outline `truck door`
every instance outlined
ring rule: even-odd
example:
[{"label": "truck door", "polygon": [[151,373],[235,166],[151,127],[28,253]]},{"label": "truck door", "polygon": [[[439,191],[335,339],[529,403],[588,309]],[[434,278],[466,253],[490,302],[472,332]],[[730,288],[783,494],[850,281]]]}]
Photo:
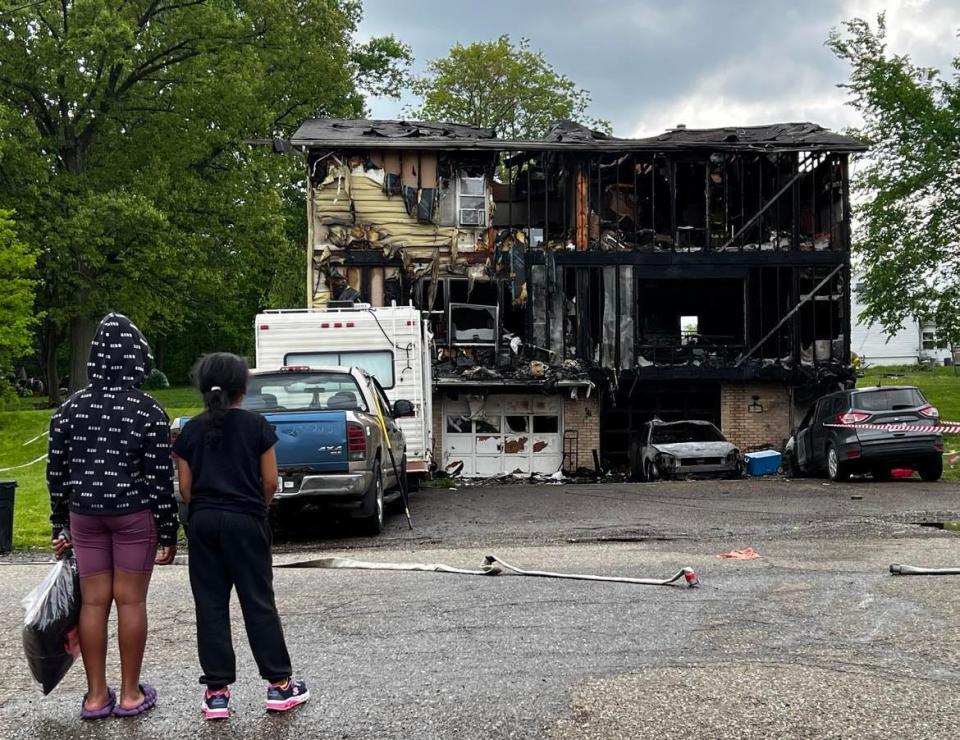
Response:
[{"label": "truck door", "polygon": [[371,377],[373,391],[377,394],[378,400],[384,416],[384,421],[398,467],[405,453],[405,441],[398,422],[394,419],[392,411],[392,406],[387,398],[386,394],[379,382],[376,378]]}]

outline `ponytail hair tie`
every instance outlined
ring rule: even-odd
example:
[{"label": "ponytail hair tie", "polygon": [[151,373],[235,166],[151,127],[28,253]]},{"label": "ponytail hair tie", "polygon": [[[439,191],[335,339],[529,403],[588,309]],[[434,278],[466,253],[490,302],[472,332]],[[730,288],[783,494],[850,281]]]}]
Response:
[{"label": "ponytail hair tie", "polygon": [[216,385],[210,387],[210,391],[221,391],[222,389],[220,386]]}]

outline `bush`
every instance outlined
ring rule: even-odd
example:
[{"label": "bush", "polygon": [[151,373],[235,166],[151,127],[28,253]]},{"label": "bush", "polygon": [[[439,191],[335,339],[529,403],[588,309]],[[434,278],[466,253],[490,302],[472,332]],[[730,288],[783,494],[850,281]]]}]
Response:
[{"label": "bush", "polygon": [[170,387],[170,384],[165,373],[154,367],[146,377],[142,386],[144,390],[150,390],[165,389]]}]

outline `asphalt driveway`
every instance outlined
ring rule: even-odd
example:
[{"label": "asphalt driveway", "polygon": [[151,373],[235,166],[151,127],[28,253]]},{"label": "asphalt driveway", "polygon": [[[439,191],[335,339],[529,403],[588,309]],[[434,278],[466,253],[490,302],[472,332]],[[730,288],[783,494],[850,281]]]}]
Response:
[{"label": "asphalt driveway", "polygon": [[[183,566],[157,570],[150,598],[151,630],[144,675],[160,689],[161,704],[141,719],[84,725],[76,718],[84,686],[79,665],[50,697],[42,698],[26,676],[19,640],[19,599],[47,568],[14,559],[0,565],[0,734],[4,737],[319,737],[323,738],[956,737],[960,649],[960,578],[895,578],[885,572],[889,563],[960,564],[957,534],[916,524],[960,517],[957,485],[909,482],[832,484],[770,480],[696,483],[473,487],[420,492],[413,501],[414,531],[397,516],[377,541],[340,537],[341,530],[320,518],[281,538],[276,561],[289,563],[338,553],[369,560],[436,562],[475,568],[488,551],[529,567],[630,576],[666,576],[685,564],[696,568],[704,585],[698,589],[381,571],[276,570],[277,599],[297,669],[311,682],[312,702],[284,717],[268,717],[261,711],[262,692],[236,610],[234,629],[242,678],[235,687],[235,715],[226,726],[203,722],[200,716],[192,607]],[[763,557],[748,561],[719,560],[718,552],[750,545]]]}]

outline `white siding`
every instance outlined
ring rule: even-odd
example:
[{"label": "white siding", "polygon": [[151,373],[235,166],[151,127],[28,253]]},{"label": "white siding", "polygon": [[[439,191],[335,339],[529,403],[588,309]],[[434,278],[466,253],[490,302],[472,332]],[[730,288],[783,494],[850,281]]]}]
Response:
[{"label": "white siding", "polygon": [[[853,282],[854,288],[851,296],[852,306],[851,351],[859,356],[864,366],[910,365],[917,363],[921,355],[921,335],[919,321],[908,319],[903,330],[892,336],[879,327],[858,323],[864,307],[858,298],[856,287],[860,281],[855,274]],[[923,355],[941,362],[952,354],[949,349],[937,349],[923,352]]]}]

